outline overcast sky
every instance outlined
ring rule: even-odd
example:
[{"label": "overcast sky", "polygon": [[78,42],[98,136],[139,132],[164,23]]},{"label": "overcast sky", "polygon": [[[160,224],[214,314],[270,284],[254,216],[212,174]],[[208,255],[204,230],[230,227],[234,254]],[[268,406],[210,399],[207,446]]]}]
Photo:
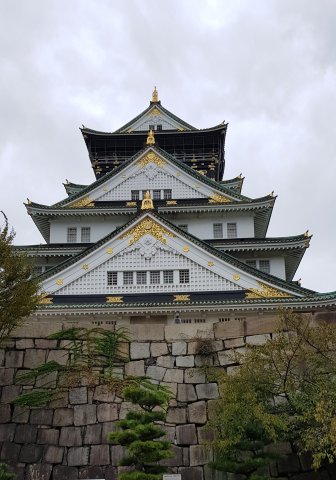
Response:
[{"label": "overcast sky", "polygon": [[66,178],[76,183],[91,183],[94,179],[84,142],[78,128],[81,124],[97,130],[114,131],[148,106],[153,86],[157,85],[163,106],[198,128],[210,127],[224,120],[229,122],[226,145],[226,167],[224,178],[231,178],[241,173],[245,176],[244,195],[260,198],[273,190],[278,195],[268,233],[269,237],[301,234],[308,229],[314,236],[296,276],[302,279],[302,285],[321,292],[335,290],[336,244],[335,204],[336,198],[336,0],[159,0],[124,0],[120,2],[108,0],[0,0],[0,208],[6,212],[17,233],[15,244],[30,244],[44,242],[22,203],[27,198],[43,204],[52,204],[66,196],[62,183]]}]

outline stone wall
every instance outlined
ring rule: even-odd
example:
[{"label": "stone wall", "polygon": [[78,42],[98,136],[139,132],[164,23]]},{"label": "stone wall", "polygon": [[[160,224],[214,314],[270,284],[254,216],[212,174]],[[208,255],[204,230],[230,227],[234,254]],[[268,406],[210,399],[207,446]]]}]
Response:
[{"label": "stone wall", "polygon": [[[22,392],[31,390],[33,383],[15,384],[15,375],[50,360],[66,363],[68,353],[64,343],[46,339],[47,335],[71,325],[52,322],[27,325],[17,330],[14,336],[0,352],[0,424],[1,460],[12,465],[20,480],[52,480],[96,478],[117,479],[117,463],[122,455],[122,447],[109,444],[106,439],[107,433],[115,429],[117,420],[124,418],[131,405],[110,393],[101,384],[88,388],[86,380],[46,408],[27,409],[12,406],[10,402]],[[206,426],[209,411],[218,394],[217,383],[208,383],[201,367],[205,364],[220,365],[229,372],[234,368],[229,353],[234,349],[244,350],[246,344],[258,344],[270,337],[275,329],[276,319],[271,317],[254,317],[247,321],[232,320],[224,323],[192,325],[130,325],[131,343],[123,346],[131,359],[119,373],[129,375],[146,376],[170,388],[176,397],[170,402],[165,429],[167,438],[173,443],[174,457],[167,462],[172,473],[182,473],[182,480],[224,480],[225,476],[213,473],[206,465],[211,459],[211,452],[202,445],[209,436]],[[294,456],[288,444],[282,444],[277,447],[286,456],[272,464],[270,474],[276,478],[311,479],[336,479],[336,474],[325,472],[316,474],[309,471],[309,458]],[[52,373],[48,379],[52,387],[57,387],[57,374]],[[200,355],[200,346],[212,348],[209,355]],[[41,386],[37,379],[35,387]],[[86,326],[93,326],[88,321]]]}]

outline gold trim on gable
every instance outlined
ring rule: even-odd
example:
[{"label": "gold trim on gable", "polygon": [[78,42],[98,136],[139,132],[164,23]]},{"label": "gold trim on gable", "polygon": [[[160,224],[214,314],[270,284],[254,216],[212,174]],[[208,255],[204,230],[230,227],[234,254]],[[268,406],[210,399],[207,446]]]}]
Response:
[{"label": "gold trim on gable", "polygon": [[121,236],[121,240],[131,236],[133,238],[129,239],[129,245],[131,245],[138,241],[140,238],[147,234],[151,235],[162,243],[167,245],[167,240],[164,235],[172,237],[176,237],[176,235],[169,231],[159,224],[150,218],[146,217],[137,225],[126,232]]},{"label": "gold trim on gable", "polygon": [[77,208],[90,207],[94,207],[95,205],[93,200],[88,196],[80,200],[79,200],[70,206],[70,208]]},{"label": "gold trim on gable", "polygon": [[250,299],[265,298],[286,298],[291,297],[293,296],[285,292],[283,292],[277,289],[278,288],[271,287],[263,283],[258,281],[259,289],[255,288],[250,288],[246,294],[246,298]]},{"label": "gold trim on gable", "polygon": [[208,202],[211,203],[229,203],[233,201],[227,197],[226,196],[215,193],[208,198]]},{"label": "gold trim on gable", "polygon": [[141,158],[139,159],[137,163],[140,168],[144,168],[146,166],[150,163],[153,163],[160,167],[162,167],[167,162],[160,157],[155,153],[152,150],[145,155]]}]

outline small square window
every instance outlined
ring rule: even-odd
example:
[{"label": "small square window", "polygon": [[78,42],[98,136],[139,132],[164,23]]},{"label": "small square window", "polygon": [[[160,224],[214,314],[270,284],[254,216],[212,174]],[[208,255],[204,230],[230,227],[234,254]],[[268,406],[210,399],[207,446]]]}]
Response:
[{"label": "small square window", "polygon": [[223,238],[223,224],[221,223],[214,223],[213,226],[213,236],[215,239],[222,238]]},{"label": "small square window", "polygon": [[269,274],[270,272],[270,261],[268,260],[260,260],[259,263],[259,270],[265,273]]},{"label": "small square window", "polygon": [[180,270],[179,273],[179,280],[181,284],[186,284],[190,282],[190,278],[189,271],[188,269],[184,270]]},{"label": "small square window", "polygon": [[150,271],[150,284],[160,284],[160,271]]},{"label": "small square window", "polygon": [[246,265],[250,266],[251,267],[256,268],[256,260],[246,260]]},{"label": "small square window", "polygon": [[129,272],[125,271],[127,272],[123,272],[123,281],[124,285],[132,285],[133,283],[133,272]]},{"label": "small square window", "polygon": [[227,238],[237,238],[237,224],[235,223],[228,223],[227,226]]},{"label": "small square window", "polygon": [[161,190],[153,190],[153,200],[160,200],[161,198]]},{"label": "small square window", "polygon": [[147,284],[147,272],[145,271],[140,271],[136,272],[136,283],[139,285],[143,285]]},{"label": "small square window", "polygon": [[171,199],[172,197],[172,190],[170,189],[164,189],[164,199],[167,200]]},{"label": "small square window", "polygon": [[81,242],[84,243],[89,243],[90,241],[90,227],[82,227],[81,230]]},{"label": "small square window", "polygon": [[118,283],[118,278],[117,272],[113,271],[108,271],[107,274],[107,284],[108,286],[117,285]]},{"label": "small square window", "polygon": [[132,190],[131,193],[131,197],[132,201],[138,201],[140,198],[139,190]]},{"label": "small square window", "polygon": [[157,124],[157,131],[162,131],[162,124]]},{"label": "small square window", "polygon": [[70,243],[76,243],[77,241],[77,228],[75,227],[68,227],[67,230],[67,242]]},{"label": "small square window", "polygon": [[172,284],[174,280],[173,277],[173,270],[165,270],[167,271],[163,271],[163,283],[168,284]]},{"label": "small square window", "polygon": [[182,230],[186,232],[188,232],[188,225],[186,224],[181,224],[177,226]]},{"label": "small square window", "polygon": [[149,124],[149,130],[154,130],[155,129],[154,124]]}]

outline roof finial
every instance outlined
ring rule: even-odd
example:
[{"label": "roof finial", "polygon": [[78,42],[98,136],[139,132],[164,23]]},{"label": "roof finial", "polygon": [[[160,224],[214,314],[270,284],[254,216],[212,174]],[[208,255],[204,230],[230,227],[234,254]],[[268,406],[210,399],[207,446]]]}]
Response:
[{"label": "roof finial", "polygon": [[155,85],[154,90],[152,93],[152,102],[156,103],[159,102],[158,96],[158,92],[156,87]]},{"label": "roof finial", "polygon": [[153,201],[151,198],[150,193],[149,191],[146,191],[144,198],[143,198],[141,206],[141,210],[153,209],[154,208]]},{"label": "roof finial", "polygon": [[153,145],[155,144],[155,140],[154,133],[152,129],[150,129],[148,134],[146,144],[149,145]]},{"label": "roof finial", "polygon": [[32,202],[28,197],[27,199],[27,203],[28,205],[32,204]]}]

